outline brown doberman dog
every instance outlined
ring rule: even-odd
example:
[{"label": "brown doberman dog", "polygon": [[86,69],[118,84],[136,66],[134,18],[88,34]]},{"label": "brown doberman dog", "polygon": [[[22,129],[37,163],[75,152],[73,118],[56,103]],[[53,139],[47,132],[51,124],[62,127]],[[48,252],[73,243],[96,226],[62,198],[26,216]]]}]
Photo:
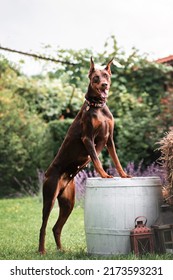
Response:
[{"label": "brown doberman dog", "polygon": [[107,65],[104,70],[99,70],[95,69],[93,61],[91,57],[89,76],[90,81],[88,90],[85,96],[85,101],[81,109],[70,127],[64,140],[55,158],[49,167],[45,174],[45,180],[43,186],[43,216],[42,225],[40,230],[39,251],[41,254],[45,254],[45,235],[47,222],[51,211],[56,200],[58,198],[59,208],[59,216],[57,221],[53,228],[54,237],[58,249],[61,249],[61,244],[60,237],[62,229],[70,214],[74,205],[75,193],[74,176],[81,170],[91,161],[92,161],[96,170],[102,178],[112,178],[112,176],[108,175],[104,170],[98,156],[102,149],[106,146],[111,157],[120,176],[124,178],[130,177],[123,171],[116,152],[113,139],[114,119],[106,104],[107,97],[111,82],[111,69],[112,59]]}]

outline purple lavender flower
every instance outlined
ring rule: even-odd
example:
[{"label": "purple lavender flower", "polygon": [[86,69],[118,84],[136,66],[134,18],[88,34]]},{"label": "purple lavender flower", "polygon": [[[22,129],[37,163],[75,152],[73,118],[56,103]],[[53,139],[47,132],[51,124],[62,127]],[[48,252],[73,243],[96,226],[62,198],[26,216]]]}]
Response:
[{"label": "purple lavender flower", "polygon": [[[162,185],[165,185],[165,172],[164,170],[159,164],[153,163],[150,165],[145,169],[143,167],[143,160],[137,165],[139,166],[135,166],[134,162],[132,162],[128,163],[125,169],[125,171],[129,174],[134,177],[146,177],[159,176],[161,179]],[[77,200],[81,200],[85,196],[86,182],[87,178],[92,177],[99,177],[98,173],[94,170],[88,169],[80,171],[75,177],[76,191],[76,196]],[[110,165],[108,169],[107,168],[107,173],[115,177],[119,177],[119,175],[116,169]]]}]

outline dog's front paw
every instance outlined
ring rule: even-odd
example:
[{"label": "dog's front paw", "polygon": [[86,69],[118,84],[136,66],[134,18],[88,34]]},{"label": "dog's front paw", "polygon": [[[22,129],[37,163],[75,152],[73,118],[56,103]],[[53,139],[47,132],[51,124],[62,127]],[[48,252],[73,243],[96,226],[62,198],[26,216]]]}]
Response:
[{"label": "dog's front paw", "polygon": [[132,176],[125,173],[121,174],[120,173],[121,178],[132,178]]},{"label": "dog's front paw", "polygon": [[107,174],[106,178],[114,178],[112,177],[114,176],[110,175]]},{"label": "dog's front paw", "polygon": [[113,178],[113,176],[108,174],[105,172],[103,172],[105,173],[100,176],[103,178]]}]

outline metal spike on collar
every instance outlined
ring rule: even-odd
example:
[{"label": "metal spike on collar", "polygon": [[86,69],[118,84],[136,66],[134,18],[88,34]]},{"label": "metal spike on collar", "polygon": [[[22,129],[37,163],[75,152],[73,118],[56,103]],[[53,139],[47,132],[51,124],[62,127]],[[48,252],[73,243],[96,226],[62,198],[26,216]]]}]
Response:
[{"label": "metal spike on collar", "polygon": [[106,102],[101,103],[91,102],[86,99],[87,104],[86,111],[87,111],[91,108],[89,107],[97,108],[101,108],[105,106],[106,104]]}]

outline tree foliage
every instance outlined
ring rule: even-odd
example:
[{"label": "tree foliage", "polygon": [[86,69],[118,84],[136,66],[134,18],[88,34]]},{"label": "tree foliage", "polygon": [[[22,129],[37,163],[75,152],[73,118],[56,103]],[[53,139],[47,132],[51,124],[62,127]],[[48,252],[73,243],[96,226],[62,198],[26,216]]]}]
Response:
[{"label": "tree foliage", "polygon": [[44,79],[29,78],[22,79],[17,86],[16,90],[16,94],[20,96],[25,99],[30,108],[30,111],[37,114],[46,122],[48,122],[56,119],[69,117],[73,118],[76,114],[83,100],[83,95],[80,89],[74,87],[69,84],[65,83],[64,84],[59,80],[55,78],[51,79],[48,77],[44,77]]},{"label": "tree foliage", "polygon": [[[0,175],[1,193],[6,191],[10,188],[20,189],[20,185],[16,182],[25,182],[25,185],[31,183],[30,188],[35,187],[35,180],[37,176],[36,172],[38,168],[45,168],[47,165],[47,161],[52,159],[52,155],[50,155],[49,143],[49,134],[47,131],[47,126],[42,119],[32,112],[31,112],[28,104],[25,99],[16,94],[13,87],[14,86],[11,82],[7,87],[6,81],[13,78],[18,79],[15,70],[7,68],[6,76],[2,77],[2,73],[0,96],[0,124],[1,122],[0,131]],[[48,149],[49,153],[47,153]]]}]

